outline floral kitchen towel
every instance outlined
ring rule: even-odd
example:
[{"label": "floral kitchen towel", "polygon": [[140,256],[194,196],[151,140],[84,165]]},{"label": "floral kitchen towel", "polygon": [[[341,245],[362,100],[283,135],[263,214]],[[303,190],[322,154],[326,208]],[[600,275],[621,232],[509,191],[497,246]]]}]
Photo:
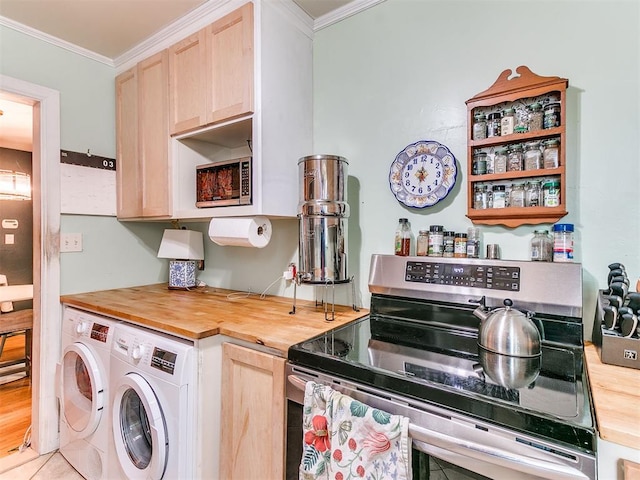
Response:
[{"label": "floral kitchen towel", "polygon": [[299,480],[344,480],[364,478],[371,480],[411,480],[411,444],[408,435],[409,418],[391,414],[368,406],[328,387],[314,382],[306,383],[303,419],[304,449],[299,472]]}]

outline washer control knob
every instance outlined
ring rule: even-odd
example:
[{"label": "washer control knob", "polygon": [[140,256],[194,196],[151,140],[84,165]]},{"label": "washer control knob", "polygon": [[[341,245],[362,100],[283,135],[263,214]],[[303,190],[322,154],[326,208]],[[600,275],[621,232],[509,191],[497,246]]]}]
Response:
[{"label": "washer control knob", "polygon": [[86,322],[82,321],[81,321],[77,323],[75,329],[77,334],[81,334],[87,331],[88,324]]},{"label": "washer control knob", "polygon": [[145,352],[145,346],[141,344],[134,346],[132,350],[132,358],[135,360],[140,360],[143,356]]}]

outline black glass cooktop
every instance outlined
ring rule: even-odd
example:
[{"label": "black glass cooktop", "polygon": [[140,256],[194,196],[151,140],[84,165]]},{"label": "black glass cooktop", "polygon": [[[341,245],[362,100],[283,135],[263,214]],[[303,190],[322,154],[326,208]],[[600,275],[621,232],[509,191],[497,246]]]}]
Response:
[{"label": "black glass cooktop", "polygon": [[412,302],[387,300],[383,307],[372,308],[372,315],[292,347],[289,351],[289,362],[411,398],[425,401],[527,433],[535,434],[590,451],[595,451],[595,437],[582,362],[581,325],[549,317],[540,319],[544,339],[541,356],[530,358],[509,357],[484,351],[477,345],[478,321],[469,310],[452,305],[416,304]]}]

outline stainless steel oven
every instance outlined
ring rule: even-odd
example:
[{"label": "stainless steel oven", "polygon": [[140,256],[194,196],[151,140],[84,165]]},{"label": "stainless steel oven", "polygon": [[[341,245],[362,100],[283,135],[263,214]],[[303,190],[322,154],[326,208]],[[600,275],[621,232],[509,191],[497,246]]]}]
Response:
[{"label": "stainless steel oven", "polygon": [[[322,383],[371,406],[409,418],[414,457],[414,479],[428,478],[424,460],[449,463],[462,472],[460,478],[521,479],[592,479],[596,477],[595,432],[583,365],[581,267],[577,264],[547,264],[490,260],[440,259],[375,255],[372,259],[369,284],[372,295],[370,316],[290,348],[287,371],[288,427],[287,450],[287,479],[297,478],[302,449],[302,406],[306,381]],[[493,358],[489,362],[477,344],[480,321],[472,313],[481,297],[489,307],[498,307],[506,297],[512,300],[515,308],[531,313],[542,337],[542,355],[534,359]]]}]

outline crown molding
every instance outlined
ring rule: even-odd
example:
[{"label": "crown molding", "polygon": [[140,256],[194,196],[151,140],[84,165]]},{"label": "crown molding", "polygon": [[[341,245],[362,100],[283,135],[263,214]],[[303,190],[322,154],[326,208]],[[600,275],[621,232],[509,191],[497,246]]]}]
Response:
[{"label": "crown molding", "polygon": [[114,67],[115,63],[112,59],[76,45],[23,24],[2,16],[0,16],[0,25],[10,28],[19,32],[50,44],[109,66]]},{"label": "crown molding", "polygon": [[314,22],[314,32],[315,32],[332,25],[385,1],[386,0],[354,0],[349,3],[321,17],[317,18]]}]

